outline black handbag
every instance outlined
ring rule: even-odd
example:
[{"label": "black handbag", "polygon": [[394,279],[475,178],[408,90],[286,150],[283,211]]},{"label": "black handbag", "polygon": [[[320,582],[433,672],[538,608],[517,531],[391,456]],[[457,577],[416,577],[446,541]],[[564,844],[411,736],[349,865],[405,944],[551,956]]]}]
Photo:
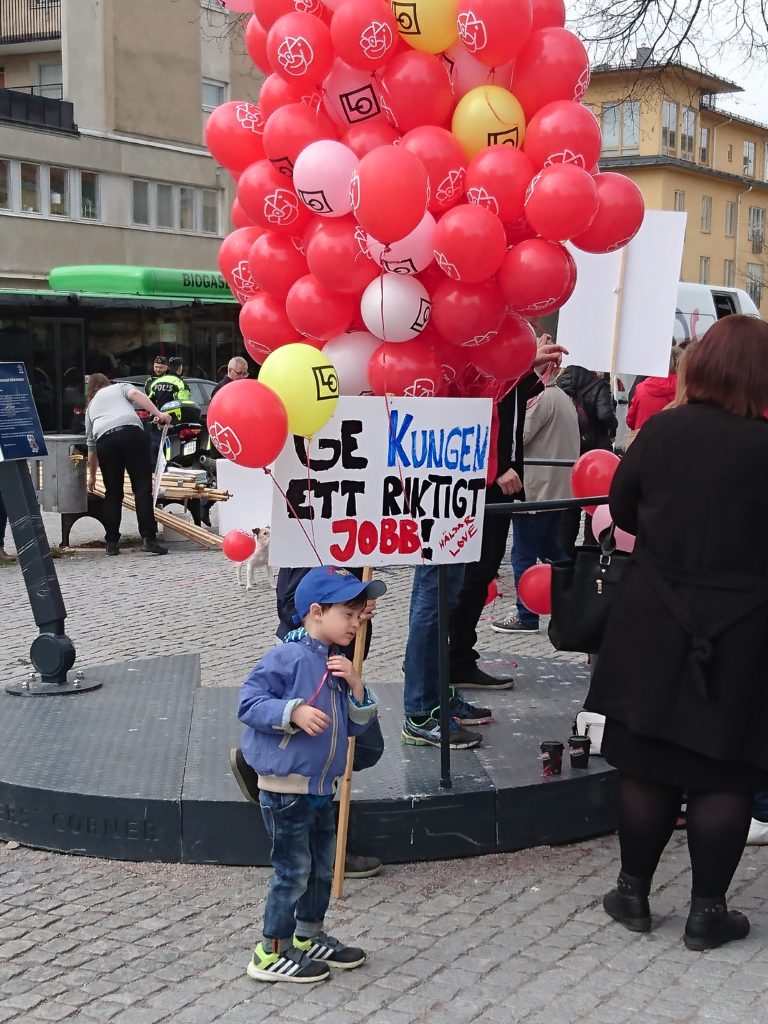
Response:
[{"label": "black handbag", "polygon": [[557,650],[593,654],[599,651],[613,598],[630,555],[616,550],[613,524],[603,536],[599,546],[583,546],[575,548],[575,559],[553,563],[551,590],[552,612],[548,631],[549,639]]}]

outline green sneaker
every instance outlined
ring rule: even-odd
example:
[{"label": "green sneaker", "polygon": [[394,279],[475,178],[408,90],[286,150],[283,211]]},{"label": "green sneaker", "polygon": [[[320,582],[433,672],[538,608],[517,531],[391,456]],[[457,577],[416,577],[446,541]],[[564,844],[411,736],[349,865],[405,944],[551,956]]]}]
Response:
[{"label": "green sneaker", "polygon": [[294,946],[287,948],[279,953],[269,953],[265,951],[261,942],[255,947],[253,957],[247,968],[247,975],[255,980],[269,982],[312,983],[327,980],[331,973],[326,964],[312,960],[302,949],[296,947],[294,939]]},{"label": "green sneaker", "polygon": [[353,969],[362,965],[366,959],[366,954],[362,949],[348,946],[323,931],[314,936],[304,939],[294,936],[293,943],[295,949],[301,951],[313,961],[339,969]]}]

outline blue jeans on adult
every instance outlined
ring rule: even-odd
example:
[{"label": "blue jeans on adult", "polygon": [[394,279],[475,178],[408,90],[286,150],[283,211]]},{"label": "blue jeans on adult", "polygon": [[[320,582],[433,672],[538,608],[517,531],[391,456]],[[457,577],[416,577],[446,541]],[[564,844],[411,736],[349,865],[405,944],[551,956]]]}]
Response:
[{"label": "blue jeans on adult", "polygon": [[[409,633],[405,652],[404,671],[405,675],[404,696],[404,709],[407,716],[428,716],[439,704],[438,659],[438,598],[437,591],[438,569],[433,565],[420,565],[415,568],[409,615]],[[446,570],[448,597],[448,616],[456,609],[464,577],[464,565],[448,565]]]},{"label": "blue jeans on adult", "polygon": [[272,843],[271,862],[274,869],[266,902],[263,933],[265,940],[279,940],[281,949],[289,946],[294,934],[309,938],[321,931],[330,899],[335,852],[335,821],[333,804],[330,798],[317,807],[304,795],[274,793],[261,790],[259,796],[263,819]]},{"label": "blue jeans on adult", "polygon": [[[566,559],[560,543],[561,511],[551,512],[525,513],[513,515],[513,543],[511,553],[511,562],[516,588],[519,588],[519,581],[524,572],[539,561],[556,561]],[[522,625],[532,628],[538,627],[539,617],[524,606],[518,597],[516,601],[518,619]]]}]

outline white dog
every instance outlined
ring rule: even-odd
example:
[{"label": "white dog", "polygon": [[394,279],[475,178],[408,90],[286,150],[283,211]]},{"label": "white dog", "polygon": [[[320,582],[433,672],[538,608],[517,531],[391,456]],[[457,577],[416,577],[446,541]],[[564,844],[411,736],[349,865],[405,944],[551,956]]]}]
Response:
[{"label": "white dog", "polygon": [[245,566],[245,584],[246,590],[250,590],[253,582],[255,567],[264,566],[270,586],[274,589],[276,585],[276,575],[268,564],[271,531],[269,526],[252,529],[256,543],[255,551],[247,560],[238,563],[236,569],[238,586],[243,584],[241,569]]}]

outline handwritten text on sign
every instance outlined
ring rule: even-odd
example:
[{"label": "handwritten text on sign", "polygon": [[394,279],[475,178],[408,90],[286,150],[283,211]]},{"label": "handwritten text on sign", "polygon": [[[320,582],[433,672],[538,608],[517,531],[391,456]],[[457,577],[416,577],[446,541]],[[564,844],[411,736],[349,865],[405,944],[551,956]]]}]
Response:
[{"label": "handwritten text on sign", "polygon": [[298,567],[323,563],[363,565],[470,562],[479,559],[489,453],[491,401],[486,399],[430,399],[390,398],[342,397],[330,422],[310,441],[291,438],[274,465],[274,477],[286,495],[285,500],[276,488],[273,502],[270,564]]}]

